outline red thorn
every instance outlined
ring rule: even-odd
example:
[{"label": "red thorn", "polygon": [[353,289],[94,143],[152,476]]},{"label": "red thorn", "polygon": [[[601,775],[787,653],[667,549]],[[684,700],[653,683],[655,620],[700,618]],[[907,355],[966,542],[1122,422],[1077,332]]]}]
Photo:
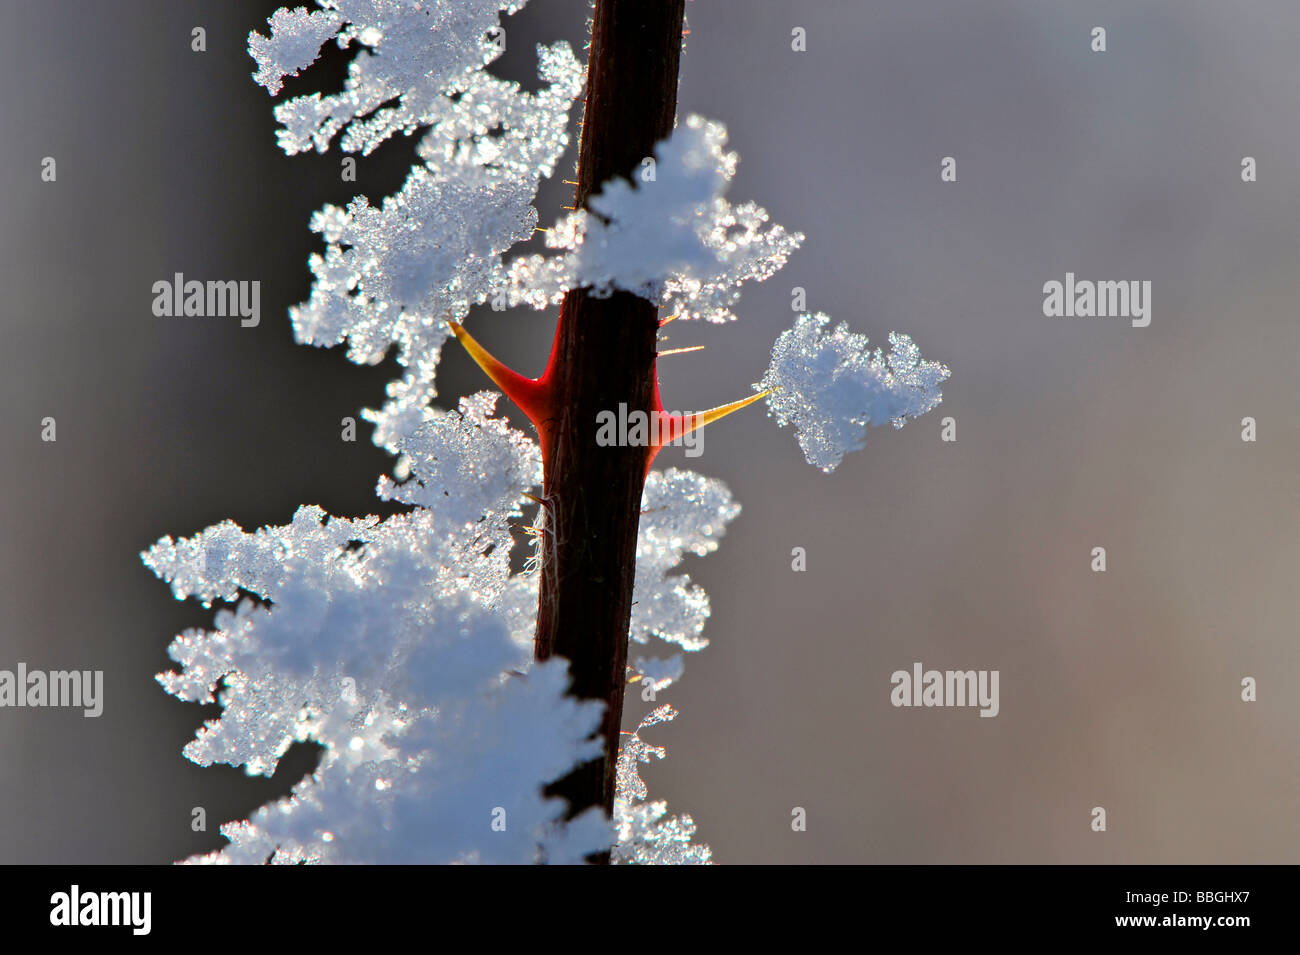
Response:
[{"label": "red thorn", "polygon": [[655,458],[661,449],[684,436],[747,406],[768,395],[771,391],[764,391],[730,403],[704,411],[683,415],[667,414],[663,408],[656,375],[652,419],[658,421],[658,428],[651,431],[653,442],[647,449],[646,470],[648,474]]},{"label": "red thorn", "polygon": [[[513,371],[487,352],[464,328],[454,321],[448,321],[453,333],[472,358],[498,387],[524,412],[544,438],[546,433],[546,423],[552,416],[552,401],[549,374],[537,379],[528,378]],[[546,447],[547,443],[544,439],[541,446]]]},{"label": "red thorn", "polygon": [[[550,448],[550,423],[554,418],[554,395],[555,363],[561,329],[557,321],[556,337],[545,372],[537,379],[522,376],[506,366],[489,353],[458,323],[448,320],[452,332],[471,357],[497,386],[523,411],[538,431],[544,462]],[[647,474],[661,449],[684,436],[755,402],[771,393],[766,391],[705,411],[681,415],[669,415],[664,410],[655,371],[651,418],[658,426],[651,430],[651,443],[647,449],[645,466]],[[671,321],[676,315],[664,320]]]}]

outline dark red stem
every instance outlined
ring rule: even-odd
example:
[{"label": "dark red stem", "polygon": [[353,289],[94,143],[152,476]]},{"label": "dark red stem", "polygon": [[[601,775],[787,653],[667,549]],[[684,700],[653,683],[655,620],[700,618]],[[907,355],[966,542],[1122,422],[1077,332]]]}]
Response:
[{"label": "dark red stem", "polygon": [[[548,372],[550,416],[540,431],[546,445],[544,483],[546,522],[535,652],[538,661],[557,655],[569,659],[575,696],[604,701],[604,754],[552,785],[550,792],[568,799],[571,815],[597,805],[612,813],[615,762],[619,746],[637,536],[646,464],[645,447],[600,447],[596,442],[598,412],[625,406],[649,413],[655,405],[658,310],[652,302],[622,291],[601,299],[576,289],[565,295]],[[591,194],[614,175],[631,178],[658,141],[671,134],[675,113],[685,0],[597,0],[594,11],[575,206],[585,207]]]}]

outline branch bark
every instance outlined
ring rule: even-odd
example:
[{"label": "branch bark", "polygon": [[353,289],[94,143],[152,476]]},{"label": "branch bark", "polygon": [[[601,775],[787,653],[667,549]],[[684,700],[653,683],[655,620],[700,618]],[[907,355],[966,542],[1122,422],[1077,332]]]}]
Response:
[{"label": "branch bark", "polygon": [[[557,655],[569,659],[575,696],[604,701],[604,754],[555,783],[548,792],[567,798],[571,816],[597,804],[612,814],[615,764],[619,746],[638,525],[645,472],[646,448],[598,446],[596,420],[600,410],[617,411],[620,404],[650,413],[654,397],[658,310],[653,303],[624,291],[599,299],[582,289],[569,291],[563,302],[548,373],[554,375],[553,415],[548,423],[544,493],[547,533],[534,652],[538,661]],[[591,194],[613,176],[632,177],[658,141],[671,134],[675,115],[685,0],[597,0],[594,12],[575,206],[585,207]]]}]

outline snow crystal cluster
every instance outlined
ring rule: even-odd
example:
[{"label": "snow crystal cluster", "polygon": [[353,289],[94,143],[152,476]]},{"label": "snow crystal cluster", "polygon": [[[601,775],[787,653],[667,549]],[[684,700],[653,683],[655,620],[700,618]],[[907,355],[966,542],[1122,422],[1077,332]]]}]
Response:
[{"label": "snow crystal cluster", "polygon": [[643,509],[638,539],[630,639],[643,645],[653,636],[689,652],[703,649],[709,642],[701,635],[710,611],[707,595],[685,575],[669,575],[687,552],[701,557],[716,550],[720,533],[741,511],[727,487],[720,481],[675,467],[649,474],[643,494]]},{"label": "snow crystal cluster", "polygon": [[769,222],[767,211],[752,203],[733,205],[723,197],[735,171],[738,156],[724,151],[726,132],[723,126],[692,114],[657,149],[651,166],[644,166],[636,186],[621,178],[608,183],[590,199],[591,212],[577,209],[547,233],[547,246],[566,251],[556,257],[530,256],[512,262],[508,275],[509,301],[540,308],[559,302],[570,288],[589,286],[599,296],[620,288],[657,302],[669,314],[720,322],[735,319],[730,307],[738,301],[742,282],[764,280],[782,267],[804,237]]},{"label": "snow crystal cluster", "polygon": [[[164,538],[143,556],[147,565],[170,583],[176,596],[226,601],[211,631],[190,630],[177,637],[169,651],[181,670],[159,675],[164,688],[183,700],[223,706],[184,751],[195,763],[242,765],[251,774],[269,775],[294,741],[314,741],[324,748],[320,767],[288,797],[222,829],[231,845],[191,861],[207,863],[386,862],[576,862],[617,842],[617,861],[708,861],[708,849],[690,842],[691,818],[667,818],[663,803],[646,803],[644,786],[625,762],[663,753],[631,735],[621,758],[617,840],[599,810],[561,826],[564,804],[541,796],[542,785],[597,754],[600,705],[569,699],[564,661],[530,662],[536,576],[510,574],[511,526],[523,488],[537,480],[537,445],[491,416],[497,396],[482,393],[463,400],[458,411],[440,414],[404,448],[412,476],[400,486],[382,478],[381,492],[417,504],[447,485],[475,494],[473,509],[424,507],[383,520],[330,518],[317,507],[302,507],[289,525],[247,533],[228,520],[187,539]],[[701,593],[683,605],[690,581],[665,576],[686,551],[706,553],[738,509],[720,482],[672,469],[649,480],[638,549],[657,558],[638,567],[637,591],[648,605],[638,616],[639,640],[651,633],[682,644],[702,630],[709,608]],[[636,661],[635,675],[662,690],[681,672],[680,661]]]},{"label": "snow crystal cluster", "polygon": [[171,583],[176,596],[227,601],[212,631],[186,631],[174,641],[169,653],[182,669],[159,676],[166,690],[187,701],[221,703],[223,710],[185,749],[198,764],[226,763],[269,776],[292,742],[312,740],[324,748],[320,766],[290,797],[222,830],[232,844],[199,862],[575,862],[610,845],[610,828],[598,811],[561,828],[564,802],[542,798],[541,787],[597,753],[601,705],[569,699],[564,661],[533,664],[516,634],[529,626],[509,565],[511,516],[538,469],[536,444],[489,416],[497,396],[477,395],[462,401],[459,411],[440,415],[403,447],[412,475],[404,485],[380,484],[392,496],[417,501],[446,484],[472,493],[476,519],[466,521],[463,501],[446,511],[423,506],[385,520],[328,518],[319,508],[302,507],[289,525],[246,533],[229,520],[183,541],[164,538],[143,556],[148,566]]},{"label": "snow crystal cluster", "polygon": [[[318,211],[310,223],[327,247],[309,261],[315,279],[308,300],[290,311],[297,340],[319,346],[345,345],[351,361],[375,364],[395,345],[404,371],[379,410],[366,410],[378,444],[399,456],[393,477],[380,477],[376,494],[410,509],[393,517],[339,518],[302,506],[287,525],[247,532],[229,520],[185,539],[164,538],[141,556],[178,598],[220,603],[212,629],[182,632],[168,651],[178,667],[157,677],[169,694],[223,708],[184,750],[191,760],[269,776],[292,744],[311,740],[323,749],[318,767],[288,797],[222,827],[228,845],[191,863],[576,862],[612,847],[616,863],[709,863],[709,847],[694,842],[694,822],[649,799],[639,766],[665,753],[640,735],[677,715],[662,704],[623,739],[613,822],[594,809],[566,822],[564,802],[543,796],[544,786],[599,753],[601,704],[571,699],[566,662],[530,659],[538,578],[510,569],[522,505],[542,479],[537,442],[495,417],[496,393],[472,394],[451,411],[434,408],[436,369],[451,320],[492,296],[543,309],[574,288],[632,291],[683,317],[730,321],[743,284],[773,275],[804,238],[771,222],[762,207],[723,198],[737,166],[723,127],[692,115],[646,159],[635,184],[617,179],[547,232],[551,255],[502,258],[536,230],[535,192],[568,145],[569,110],[583,87],[583,70],[566,44],[538,47],[540,89],[530,93],[483,70],[501,52],[490,36],[526,0],[316,0],[316,9],[282,9],[269,18],[270,35],[249,34],[256,81],[274,95],[331,41],[353,54],[342,92],[293,96],[275,107],[279,144],[288,154],[331,148],[366,155],[395,134],[418,134],[418,161],[400,190],[375,206],[363,197]],[[888,358],[822,315],[802,318],[778,340],[764,381],[777,422],[794,424],[808,460],[827,471],[860,442],[865,426],[921,414],[937,403],[947,368],[921,360],[909,338],[893,335]],[[740,508],[721,481],[670,468],[647,476],[640,524],[630,640],[670,647],[668,657],[633,657],[627,677],[651,699],[682,675],[684,653],[706,647],[707,594],[676,570],[685,554],[709,554]]]},{"label": "snow crystal cluster", "polygon": [[653,711],[640,722],[637,730],[625,739],[620,749],[617,767],[617,792],[616,809],[617,841],[612,854],[612,861],[625,864],[710,864],[713,851],[706,845],[693,842],[695,824],[689,815],[670,817],[664,800],[647,801],[647,788],[639,773],[640,764],[665,757],[664,747],[647,744],[639,735],[642,730],[674,719],[678,713],[666,703]]},{"label": "snow crystal cluster", "polygon": [[865,336],[851,332],[844,323],[828,331],[830,317],[820,313],[799,316],[794,327],[782,333],[775,343],[770,367],[755,389],[772,391],[768,399],[771,412],[781,427],[794,423],[801,448],[809,462],[827,473],[835,468],[846,452],[863,448],[865,427],[889,422],[900,429],[907,418],[922,415],[941,402],[940,384],[949,377],[949,369],[943,364],[922,360],[918,349],[908,335],[889,333],[890,353],[885,357],[880,349],[870,350]]}]

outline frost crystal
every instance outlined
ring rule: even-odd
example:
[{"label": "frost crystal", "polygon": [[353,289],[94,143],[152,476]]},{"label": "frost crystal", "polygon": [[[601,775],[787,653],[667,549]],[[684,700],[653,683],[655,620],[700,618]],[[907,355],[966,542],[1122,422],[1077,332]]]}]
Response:
[{"label": "frost crystal", "polygon": [[[644,644],[652,634],[689,652],[701,649],[709,642],[701,636],[710,611],[707,595],[684,575],[668,575],[687,552],[702,556],[717,549],[719,537],[741,509],[722,482],[689,471],[674,468],[649,474],[643,494],[630,639]],[[646,802],[647,792],[638,764],[665,757],[665,748],[646,743],[640,736],[641,730],[676,718],[676,710],[663,704],[646,717],[634,733],[624,735],[618,757],[614,819],[619,837],[612,856],[614,862],[652,864],[702,864],[711,861],[710,847],[692,842],[696,826],[689,815],[668,818],[664,801]],[[662,659],[635,658],[628,666],[633,680],[649,685],[656,693],[670,686],[684,672],[681,653]]]},{"label": "frost crystal", "polygon": [[491,414],[500,396],[494,392],[482,392],[461,400],[458,412],[434,412],[430,420],[408,436],[404,448],[408,468],[415,476],[400,485],[382,476],[377,489],[379,497],[437,509],[442,518],[465,526],[511,514],[517,510],[520,489],[541,483],[541,455],[536,443]]},{"label": "frost crystal", "polygon": [[249,35],[249,51],[260,68],[253,75],[256,82],[265,87],[273,95],[280,91],[285,77],[294,76],[317,59],[324,43],[338,34],[344,20],[333,10],[320,10],[309,13],[305,8],[279,9],[268,21],[273,34],[268,38],[254,32]]},{"label": "frost crystal", "polygon": [[722,198],[736,169],[737,154],[724,152],[726,127],[692,115],[657,147],[653,167],[643,167],[636,186],[619,177],[609,182],[588,202],[593,212],[578,210],[559,222],[547,235],[547,245],[567,252],[557,257],[530,256],[512,262],[508,275],[509,299],[541,308],[560,301],[568,289],[589,285],[598,296],[621,288],[656,302],[671,313],[718,322],[735,319],[730,307],[739,300],[741,282],[763,280],[779,270],[804,237],[769,222],[767,211],[752,203],[733,205]]},{"label": "frost crystal", "polygon": [[223,710],[185,749],[198,764],[226,763],[269,776],[293,741],[315,741],[325,749],[318,769],[286,799],[222,829],[232,844],[199,862],[576,862],[609,846],[612,834],[599,812],[562,826],[564,803],[542,797],[542,786],[596,754],[601,705],[567,697],[567,666],[561,660],[534,665],[514,635],[532,624],[508,565],[512,539],[507,521],[539,469],[537,445],[489,415],[497,396],[483,393],[464,400],[459,411],[439,414],[403,448],[412,474],[406,485],[381,484],[381,489],[418,506],[408,514],[351,521],[328,518],[319,508],[301,508],[290,525],[246,533],[229,520],[180,542],[166,537],[143,556],[147,565],[170,582],[176,595],[241,602],[217,613],[214,631],[187,630],[169,649],[180,670],[159,675],[163,687],[184,700],[221,703]]},{"label": "frost crystal", "polygon": [[781,427],[793,423],[807,461],[828,473],[840,463],[845,453],[864,447],[866,426],[889,422],[900,429],[907,418],[922,415],[943,400],[939,387],[951,374],[944,364],[922,360],[918,348],[906,334],[889,333],[890,354],[868,348],[867,337],[851,332],[843,322],[830,332],[828,315],[800,315],[794,326],[781,334],[774,345],[770,367],[756,390],[773,389],[768,398],[770,411]]},{"label": "frost crystal", "polygon": [[640,732],[654,725],[673,720],[677,714],[670,705],[662,705],[647,716],[633,733],[626,735],[620,750],[617,768],[617,792],[614,815],[618,840],[611,855],[614,863],[659,864],[710,864],[713,851],[706,845],[692,842],[695,832],[694,820],[687,814],[669,818],[665,801],[646,802],[647,789],[639,773],[639,764],[665,757],[665,748],[647,743],[640,738]]},{"label": "frost crystal", "polygon": [[334,744],[314,777],[298,785],[291,797],[258,810],[248,821],[221,827],[232,845],[193,862],[423,863],[427,862],[506,863],[537,861],[573,864],[610,843],[613,834],[599,809],[562,828],[563,801],[544,799],[538,787],[511,783],[554,778],[599,750],[597,741],[576,747],[571,743],[597,727],[599,707],[562,696],[568,681],[564,665],[545,663],[498,686],[493,676],[484,684],[461,683],[459,690],[443,692],[437,712],[377,710],[363,718],[348,705],[333,715],[330,728],[345,745]]},{"label": "frost crystal", "polygon": [[370,152],[391,135],[435,123],[445,106],[444,97],[481,78],[481,69],[501,54],[487,35],[498,26],[499,13],[514,14],[527,0],[316,0],[321,10],[309,15],[305,9],[279,10],[269,21],[272,37],[249,34],[249,50],[259,67],[253,78],[273,94],[279,91],[282,79],[313,63],[325,41],[333,37],[341,49],[355,43],[360,49],[351,62],[344,91],[331,95],[312,94],[296,97],[275,107],[275,116],[282,126],[278,142],[289,155],[314,148],[323,154],[336,134],[344,129],[343,150]]},{"label": "frost crystal", "polygon": [[689,652],[703,649],[709,642],[701,635],[710,612],[708,596],[685,575],[668,575],[687,552],[701,556],[715,551],[727,524],[739,514],[740,508],[723,482],[684,470],[674,468],[649,474],[643,495],[643,511],[639,530],[630,638],[644,644],[652,634]]}]

